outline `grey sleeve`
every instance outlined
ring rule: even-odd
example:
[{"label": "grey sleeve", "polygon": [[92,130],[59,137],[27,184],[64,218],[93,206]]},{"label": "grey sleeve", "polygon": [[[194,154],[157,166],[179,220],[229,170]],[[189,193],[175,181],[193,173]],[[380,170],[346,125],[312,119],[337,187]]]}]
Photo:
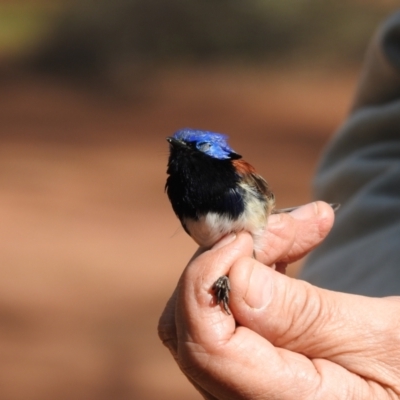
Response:
[{"label": "grey sleeve", "polygon": [[400,11],[385,22],[374,38],[369,48],[352,109],[347,120],[336,134],[323,155],[314,183],[316,198],[331,202],[338,202],[342,205],[337,214],[334,226],[327,239],[309,257],[299,277],[315,285],[338,291],[375,296],[400,295]]}]

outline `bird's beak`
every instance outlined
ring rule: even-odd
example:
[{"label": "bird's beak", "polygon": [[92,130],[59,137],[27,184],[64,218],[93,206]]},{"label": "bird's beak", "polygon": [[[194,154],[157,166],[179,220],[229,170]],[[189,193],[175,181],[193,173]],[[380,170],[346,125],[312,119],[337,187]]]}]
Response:
[{"label": "bird's beak", "polygon": [[186,143],[173,137],[167,137],[166,139],[172,146],[179,147],[187,147]]}]

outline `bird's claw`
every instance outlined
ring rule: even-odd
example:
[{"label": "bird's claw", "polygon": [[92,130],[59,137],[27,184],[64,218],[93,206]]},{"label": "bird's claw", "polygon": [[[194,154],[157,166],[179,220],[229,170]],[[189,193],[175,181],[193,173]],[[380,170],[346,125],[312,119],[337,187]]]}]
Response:
[{"label": "bird's claw", "polygon": [[231,315],[231,313],[228,306],[229,300],[229,293],[231,289],[230,285],[229,278],[228,276],[222,276],[217,279],[217,280],[213,285],[213,289],[215,293],[216,297],[216,303],[218,304],[222,303],[223,307],[225,311],[228,315]]}]

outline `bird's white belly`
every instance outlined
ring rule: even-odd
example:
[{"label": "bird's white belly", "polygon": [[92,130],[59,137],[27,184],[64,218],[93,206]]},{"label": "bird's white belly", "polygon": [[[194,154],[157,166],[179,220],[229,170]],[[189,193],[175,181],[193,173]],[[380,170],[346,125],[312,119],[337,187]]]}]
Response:
[{"label": "bird's white belly", "polygon": [[254,247],[256,251],[260,248],[262,235],[265,230],[269,213],[266,213],[265,205],[261,207],[260,204],[254,204],[254,206],[247,206],[245,211],[236,220],[214,212],[210,212],[196,220],[186,218],[183,222],[191,237],[202,247],[208,248],[212,246],[224,236],[232,232],[237,232],[245,230],[252,234],[254,241]]}]

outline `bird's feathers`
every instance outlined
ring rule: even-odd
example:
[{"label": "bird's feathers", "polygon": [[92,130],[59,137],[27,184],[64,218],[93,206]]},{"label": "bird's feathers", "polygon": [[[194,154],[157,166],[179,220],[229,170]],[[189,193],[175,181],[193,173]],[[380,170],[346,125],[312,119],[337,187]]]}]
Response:
[{"label": "bird's feathers", "polygon": [[256,189],[256,195],[260,196],[265,196],[273,201],[274,197],[273,193],[270,189],[268,184],[265,179],[258,175],[254,167],[243,159],[233,160],[232,163],[237,173],[241,176],[242,180],[255,189]]},{"label": "bird's feathers", "polygon": [[274,205],[274,197],[266,181],[256,173],[255,168],[242,159],[227,143],[227,136],[211,132],[188,129],[182,129],[166,140],[170,142],[170,155],[168,164],[166,189],[173,208],[187,233],[201,246],[210,247],[222,237],[231,232],[246,230],[252,234],[255,240],[255,248],[259,247],[262,234],[266,226],[267,219]]},{"label": "bird's feathers", "polygon": [[184,143],[201,152],[211,157],[218,159],[235,159],[241,157],[228,145],[227,141],[228,137],[223,134],[215,133],[208,131],[195,130],[186,128],[178,131],[171,138],[183,143]]}]

